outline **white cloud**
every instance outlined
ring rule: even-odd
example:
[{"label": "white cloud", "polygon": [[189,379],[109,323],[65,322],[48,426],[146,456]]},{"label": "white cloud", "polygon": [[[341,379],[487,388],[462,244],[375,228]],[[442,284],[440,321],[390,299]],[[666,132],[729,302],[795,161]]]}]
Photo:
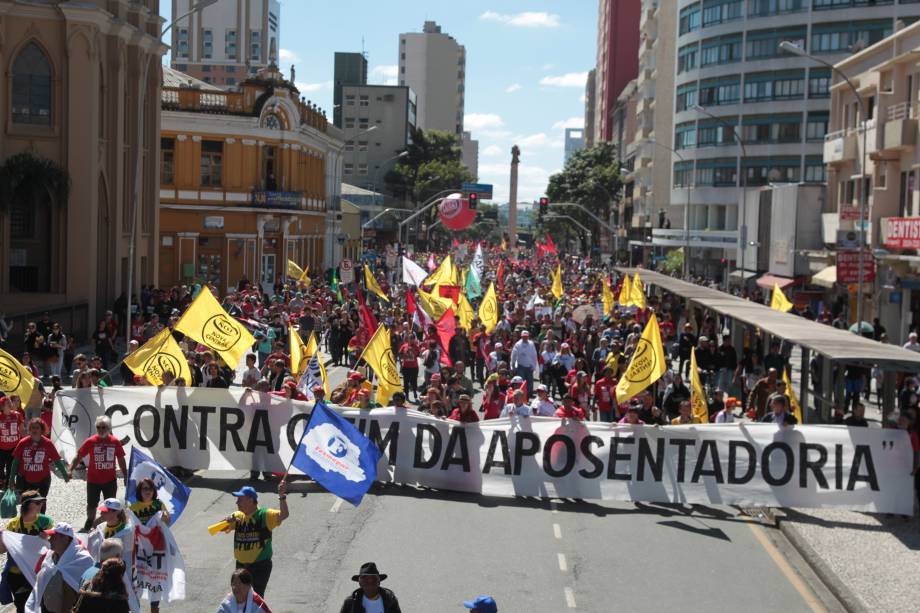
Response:
[{"label": "white cloud", "polygon": [[508,93],[512,93],[517,91],[521,89],[521,85],[517,83],[514,83],[505,88],[505,92]]},{"label": "white cloud", "polygon": [[588,72],[574,72],[556,76],[546,76],[540,79],[540,85],[560,87],[585,87]]},{"label": "white cloud", "polygon": [[555,130],[560,130],[570,128],[584,128],[584,116],[575,116],[567,119],[558,121],[553,124],[552,128]]},{"label": "white cloud", "polygon": [[493,128],[498,128],[503,126],[503,121],[500,115],[488,113],[469,113],[464,115],[464,129],[471,131],[481,130]]},{"label": "white cloud", "polygon": [[493,144],[486,147],[482,150],[481,155],[489,157],[501,155],[502,149],[496,145]]},{"label": "white cloud", "polygon": [[505,140],[510,138],[513,134],[511,131],[503,129],[486,129],[477,131],[477,136],[482,140],[488,139],[497,140]]},{"label": "white cloud", "polygon": [[326,89],[331,89],[333,85],[333,81],[325,81],[327,82],[312,83],[296,82],[295,85],[301,94],[320,91]]},{"label": "white cloud", "polygon": [[524,12],[512,14],[502,14],[489,10],[480,15],[479,19],[485,21],[492,21],[518,27],[541,28],[555,28],[560,26],[560,22],[559,15],[545,12]]},{"label": "white cloud", "polygon": [[539,133],[523,136],[516,139],[516,144],[523,148],[531,147],[535,148],[545,146],[549,141],[546,133]]},{"label": "white cloud", "polygon": [[588,100],[587,99],[585,95],[583,93],[580,97],[579,95],[579,102],[584,103]]},{"label": "white cloud", "polygon": [[278,62],[282,65],[286,65],[291,63],[295,64],[299,62],[300,60],[296,53],[288,49],[281,48],[278,55]]},{"label": "white cloud", "polygon": [[398,82],[398,65],[378,65],[373,68],[370,74],[372,82],[377,82],[386,85],[396,85]]}]

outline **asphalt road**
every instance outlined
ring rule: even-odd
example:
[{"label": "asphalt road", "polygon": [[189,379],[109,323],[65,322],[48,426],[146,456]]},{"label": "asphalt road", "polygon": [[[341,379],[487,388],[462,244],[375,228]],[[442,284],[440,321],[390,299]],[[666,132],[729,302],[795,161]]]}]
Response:
[{"label": "asphalt road", "polygon": [[[291,517],[274,532],[274,572],[266,596],[273,611],[338,611],[343,600],[357,585],[350,579],[363,562],[374,561],[389,577],[383,584],[396,592],[404,611],[462,612],[462,600],[484,592],[495,596],[501,612],[557,613],[567,611],[714,611],[743,609],[747,611],[840,611],[839,605],[774,528],[765,527],[729,508],[486,497],[392,485],[376,485],[357,509],[308,482],[297,479],[289,485]],[[200,473],[190,481],[194,494],[176,532],[185,557],[189,581],[187,602],[167,606],[170,611],[212,611],[228,591],[233,562],[231,535],[210,536],[205,528],[235,509],[230,492],[245,483],[246,473]],[[275,485],[259,481],[260,503],[276,507]],[[331,369],[332,385],[344,378],[344,369]]]}]

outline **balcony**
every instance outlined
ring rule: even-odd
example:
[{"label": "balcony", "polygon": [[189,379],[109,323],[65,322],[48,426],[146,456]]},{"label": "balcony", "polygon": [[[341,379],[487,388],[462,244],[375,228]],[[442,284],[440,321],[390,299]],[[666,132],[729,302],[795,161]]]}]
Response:
[{"label": "balcony", "polygon": [[852,130],[839,130],[825,135],[825,139],[823,152],[823,156],[825,163],[843,162],[855,159],[857,154],[857,132]]},{"label": "balcony", "polygon": [[905,102],[887,107],[887,120],[884,125],[882,150],[905,150],[915,146],[918,128],[917,117],[918,105]]},{"label": "balcony", "polygon": [[[689,243],[691,248],[709,248],[736,249],[738,245],[738,232],[734,230],[698,230],[690,229],[689,233]],[[652,242],[653,246],[672,247],[679,247],[686,246],[688,237],[684,229],[652,229]]]},{"label": "balcony", "polygon": [[258,191],[253,191],[251,201],[252,206],[258,208],[296,210],[305,208],[304,194],[301,192]]}]

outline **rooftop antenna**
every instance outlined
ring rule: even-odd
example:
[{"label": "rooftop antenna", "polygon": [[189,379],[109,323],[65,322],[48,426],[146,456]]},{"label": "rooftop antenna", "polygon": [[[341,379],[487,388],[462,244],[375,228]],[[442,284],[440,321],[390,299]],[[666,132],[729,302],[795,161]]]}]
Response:
[{"label": "rooftop antenna", "polygon": [[362,51],[361,53],[365,60],[367,60],[367,53],[365,49],[365,39],[363,35],[362,36]]}]

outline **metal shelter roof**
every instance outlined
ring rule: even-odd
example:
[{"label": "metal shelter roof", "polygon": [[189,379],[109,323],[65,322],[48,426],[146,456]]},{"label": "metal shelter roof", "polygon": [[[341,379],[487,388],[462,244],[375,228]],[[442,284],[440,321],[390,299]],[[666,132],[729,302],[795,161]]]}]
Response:
[{"label": "metal shelter roof", "polygon": [[880,343],[834,327],[811,321],[799,316],[774,310],[765,305],[648,270],[616,267],[618,271],[634,274],[638,272],[642,281],[646,286],[653,285],[753,327],[757,327],[770,334],[821,354],[832,360],[847,363],[884,366],[911,371],[920,371],[920,353],[916,353],[895,345]]}]

